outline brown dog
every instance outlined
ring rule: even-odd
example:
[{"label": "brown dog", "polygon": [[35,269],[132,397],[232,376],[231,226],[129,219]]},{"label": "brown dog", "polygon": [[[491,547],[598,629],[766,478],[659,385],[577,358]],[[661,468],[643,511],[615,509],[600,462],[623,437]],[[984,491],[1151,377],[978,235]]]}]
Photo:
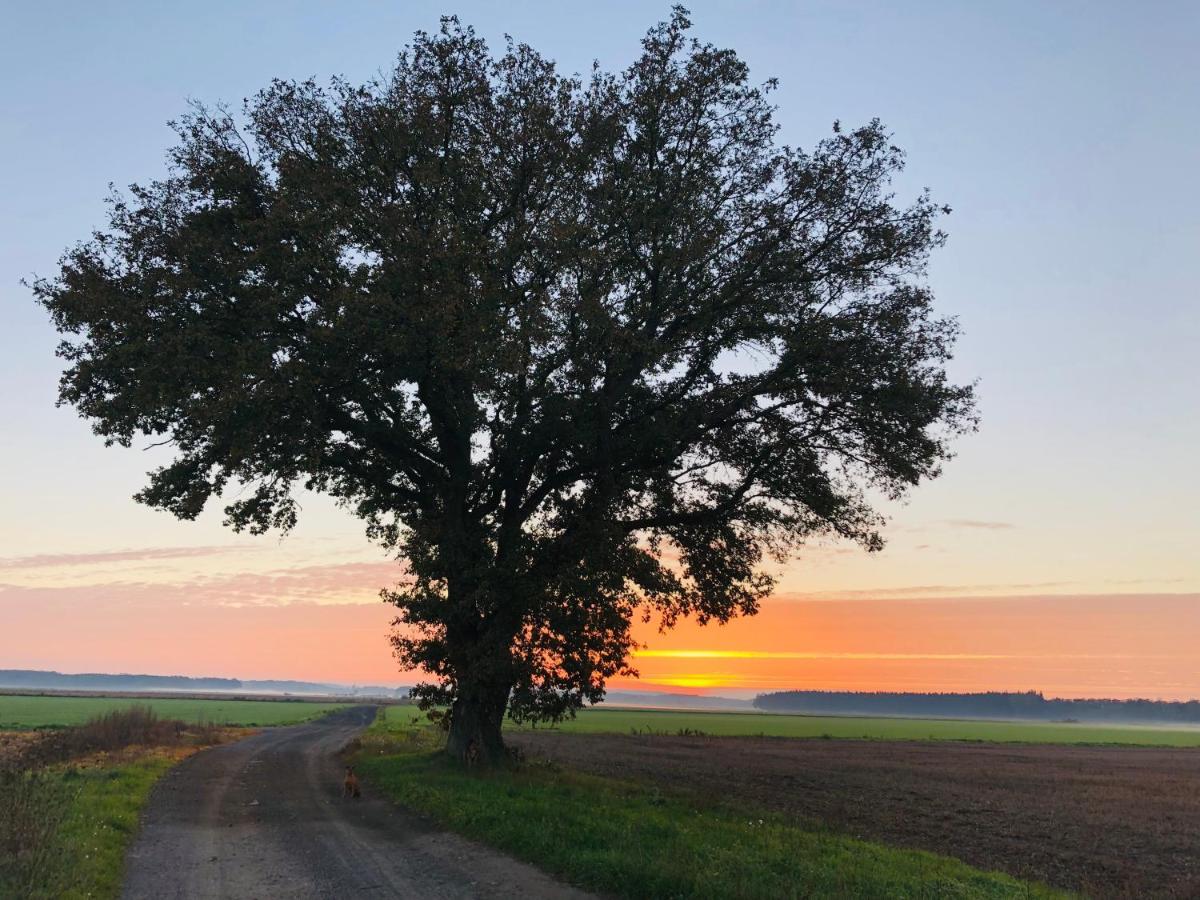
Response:
[{"label": "brown dog", "polygon": [[348,766],[346,772],[343,784],[343,797],[348,797],[357,798],[361,797],[359,782],[353,768]]}]

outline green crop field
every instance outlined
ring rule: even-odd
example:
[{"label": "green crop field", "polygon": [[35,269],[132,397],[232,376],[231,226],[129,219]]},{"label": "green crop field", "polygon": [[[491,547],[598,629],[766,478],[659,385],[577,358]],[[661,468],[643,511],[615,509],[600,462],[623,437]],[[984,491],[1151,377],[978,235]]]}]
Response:
[{"label": "green crop field", "polygon": [[633,731],[672,734],[688,731],[721,736],[750,736],[895,740],[948,740],[1033,743],[1110,744],[1193,747],[1200,746],[1200,729],[1164,729],[1149,727],[937,719],[873,718],[795,715],[749,712],[706,712],[604,708],[582,710],[576,718],[555,726],[567,733],[629,733]]},{"label": "green crop field", "polygon": [[192,722],[212,722],[219,725],[250,726],[282,725],[306,721],[338,708],[341,704],[261,700],[173,698],[84,697],[15,695],[0,695],[0,730],[71,726],[81,724],[94,717],[111,711],[137,705],[151,706],[160,716]]}]

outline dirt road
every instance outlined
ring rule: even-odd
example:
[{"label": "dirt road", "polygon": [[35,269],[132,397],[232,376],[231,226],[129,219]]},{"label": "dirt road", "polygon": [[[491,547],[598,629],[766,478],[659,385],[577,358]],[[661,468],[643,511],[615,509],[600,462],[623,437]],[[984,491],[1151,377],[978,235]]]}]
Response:
[{"label": "dirt road", "polygon": [[129,855],[123,898],[138,898],[348,898],[361,897],[444,898],[489,897],[564,898],[587,896],[499,853],[434,828],[365,789],[362,800],[341,798],[342,767],[335,754],[372,720],[374,709],[360,706],[308,724],[269,729],[256,736],[195,755],[167,774],[156,786],[142,817],[141,830]]}]

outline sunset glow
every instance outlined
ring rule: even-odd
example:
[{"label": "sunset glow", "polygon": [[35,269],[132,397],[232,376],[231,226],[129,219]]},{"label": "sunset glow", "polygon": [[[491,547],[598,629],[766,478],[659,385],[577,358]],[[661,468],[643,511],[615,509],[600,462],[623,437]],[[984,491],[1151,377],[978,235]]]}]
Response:
[{"label": "sunset glow", "polygon": [[[911,199],[926,185],[954,210],[928,276],[940,313],[957,317],[963,330],[949,374],[960,384],[978,380],[982,429],[958,442],[943,474],[897,504],[878,497],[887,545],[879,554],[833,538],[817,538],[771,570],[779,581],[758,615],[704,628],[685,620],[669,634],[636,622],[638,678],[614,678],[613,688],[748,694],[782,688],[854,690],[1039,690],[1065,696],[1200,698],[1200,490],[1194,458],[1200,439],[1194,359],[1200,328],[1196,295],[1194,129],[1181,93],[1193,78],[1185,52],[1155,53],[1153,60],[1116,50],[1096,18],[1040,11],[1035,28],[1003,26],[1000,7],[965,5],[947,20],[909,9],[875,25],[867,12],[776,11],[781,27],[763,28],[757,16],[712,6],[697,17],[697,36],[738,46],[756,79],[779,76],[779,141],[808,148],[836,121],[861,123],[878,114],[910,155],[897,195]],[[403,567],[364,537],[362,523],[327,498],[302,493],[299,527],[287,537],[232,535],[216,502],[194,521],[180,521],[132,502],[148,471],[171,462],[172,450],[139,437],[130,448],[106,447],[72,409],[55,405],[63,363],[53,355],[59,336],[20,279],[54,273],[59,253],[102,220],[105,186],[156,177],[188,96],[216,101],[245,97],[272,78],[345,76],[352,85],[375,76],[415,28],[436,24],[437,9],[373,11],[388,25],[320,35],[190,15],[185,31],[205,39],[164,49],[142,13],[88,10],[52,22],[28,4],[29,35],[63,27],[70,61],[48,64],[41,39],[15,44],[5,61],[15,92],[5,143],[0,368],[0,667],[412,684],[420,673],[398,670],[386,639],[394,610],[378,600]],[[550,50],[564,74],[626,65],[651,15],[481,4],[469,19],[496,48],[507,32]],[[875,41],[852,72],[844,64],[843,17]],[[956,36],[914,59],[907,49],[944,27]],[[970,50],[980,34],[996,36],[994,67]],[[101,116],[91,93],[122,98],[122,115]],[[256,41],[252,51],[212,55],[232,35]],[[119,35],[141,49],[116,62],[104,55]],[[813,91],[810,73],[838,69],[845,75]],[[1061,45],[1083,54],[1079,66],[1060,67]],[[1130,11],[1129,29],[1160,27]],[[814,36],[801,55],[793,43],[800,32]]]},{"label": "sunset glow", "polygon": [[1061,2],[443,2],[94,3],[6,3],[0,73],[0,483],[0,898],[689,898],[723,900],[921,898],[1200,897],[1200,129],[1200,0]]},{"label": "sunset glow", "polygon": [[[641,678],[614,678],[612,687],[747,696],[760,691],[794,688],[861,690],[1041,690],[1051,695],[1184,698],[1200,695],[1195,649],[1200,643],[1200,597],[1195,593],[1056,593],[926,597],[881,588],[878,596],[840,597],[828,563],[814,569],[828,589],[806,597],[786,593],[766,602],[759,615],[703,628],[688,620],[663,635],[652,625],[635,625],[640,648],[632,661]],[[325,538],[299,537],[280,542],[245,539],[203,545],[0,557],[0,652],[7,667],[318,680],[378,684],[414,683],[420,673],[398,671],[385,641],[394,610],[378,600],[378,590],[399,578],[400,566],[347,534]],[[847,580],[876,564],[866,555],[836,556]],[[802,578],[801,562],[784,573],[787,580]]]},{"label": "sunset glow", "polygon": [[737,659],[760,660],[791,660],[848,659],[878,660],[885,659],[899,660],[1004,659],[1015,657],[993,654],[910,654],[888,653],[824,653],[802,652],[772,652],[748,650],[647,650],[636,651],[634,657],[640,659],[656,658],[677,659]]}]

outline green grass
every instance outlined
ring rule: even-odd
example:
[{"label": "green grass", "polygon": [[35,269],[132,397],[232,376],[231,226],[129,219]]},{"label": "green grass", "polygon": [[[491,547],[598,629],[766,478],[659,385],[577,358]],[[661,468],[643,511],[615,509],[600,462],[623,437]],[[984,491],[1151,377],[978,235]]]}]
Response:
[{"label": "green grass", "polygon": [[338,704],[295,701],[219,700],[184,698],[78,697],[16,695],[0,695],[0,730],[6,730],[79,725],[98,715],[133,705],[150,706],[162,717],[194,722],[206,721],[221,725],[248,726],[284,725],[306,721],[343,706]]},{"label": "green grass", "polygon": [[4,881],[0,885],[0,896],[23,896],[33,900],[89,898],[115,898],[120,894],[126,849],[136,833],[139,814],[153,785],[176,761],[177,754],[158,752],[130,761],[99,767],[78,768],[70,765],[51,769],[39,776],[39,809],[56,820],[37,868],[24,876],[24,888]]},{"label": "green grass", "polygon": [[1200,746],[1200,729],[1162,729],[1153,727],[936,719],[879,718],[795,715],[749,712],[705,712],[601,708],[582,710],[574,720],[568,720],[555,727],[565,732],[580,733],[628,733],[632,731],[676,734],[685,729],[710,735],[895,740],[939,740],[1081,744],[1115,744],[1190,747]]},{"label": "green grass", "polygon": [[136,832],[139,813],[153,785],[176,761],[159,755],[114,768],[87,770],[66,770],[62,777],[68,789],[79,787],[60,832],[63,883],[57,896],[69,898],[80,897],[117,897],[120,891],[126,849]]},{"label": "green grass", "polygon": [[370,785],[450,828],[494,846],[586,889],[629,898],[703,897],[708,898],[856,897],[869,898],[1020,898],[1064,896],[1045,887],[974,869],[959,861],[922,852],[895,849],[820,830],[803,830],[780,819],[695,801],[632,784],[580,774],[541,764],[484,773],[464,771],[436,749],[441,733],[410,725],[411,714],[388,710],[365,737],[357,766]]}]

